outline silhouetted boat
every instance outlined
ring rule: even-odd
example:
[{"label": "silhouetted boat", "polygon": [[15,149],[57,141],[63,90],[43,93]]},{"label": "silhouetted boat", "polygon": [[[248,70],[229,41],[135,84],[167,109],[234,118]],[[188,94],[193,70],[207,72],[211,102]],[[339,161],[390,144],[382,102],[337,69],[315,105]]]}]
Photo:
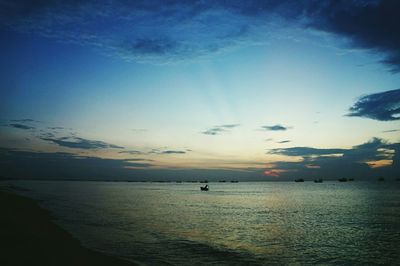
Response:
[{"label": "silhouetted boat", "polygon": [[322,183],[323,181],[323,179],[316,179],[315,178],[314,183]]},{"label": "silhouetted boat", "polygon": [[378,181],[384,181],[384,179],[385,178],[382,177],[378,178]]},{"label": "silhouetted boat", "polygon": [[238,183],[240,181],[235,180],[233,180],[229,182],[233,183]]},{"label": "silhouetted boat", "polygon": [[200,187],[201,191],[208,191],[209,190],[209,186],[207,185],[203,186],[205,187]]},{"label": "silhouetted boat", "polygon": [[293,180],[296,182],[304,182],[304,179],[300,178],[298,179]]},{"label": "silhouetted boat", "polygon": [[346,178],[341,178],[337,180],[340,182],[346,182],[349,180]]}]

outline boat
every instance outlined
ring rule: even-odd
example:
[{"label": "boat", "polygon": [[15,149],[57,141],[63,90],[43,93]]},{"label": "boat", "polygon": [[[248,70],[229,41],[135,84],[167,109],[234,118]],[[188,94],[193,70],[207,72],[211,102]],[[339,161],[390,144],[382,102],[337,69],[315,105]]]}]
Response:
[{"label": "boat", "polygon": [[304,179],[300,178],[298,179],[293,180],[296,182],[304,182]]},{"label": "boat", "polygon": [[341,178],[337,180],[340,182],[346,182],[349,180],[346,178]]},{"label": "boat", "polygon": [[323,179],[316,179],[315,178],[314,183],[323,183]]},{"label": "boat", "polygon": [[378,181],[384,181],[384,179],[385,178],[382,177],[378,178]]},{"label": "boat", "polygon": [[209,186],[207,185],[203,186],[205,187],[200,187],[201,191],[208,191],[209,190]]}]

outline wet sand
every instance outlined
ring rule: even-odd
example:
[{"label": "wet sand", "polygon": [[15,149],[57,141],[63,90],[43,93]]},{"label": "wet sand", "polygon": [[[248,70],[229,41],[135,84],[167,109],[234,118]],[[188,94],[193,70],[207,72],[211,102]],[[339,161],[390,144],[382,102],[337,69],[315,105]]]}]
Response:
[{"label": "wet sand", "polygon": [[68,233],[53,222],[50,213],[37,205],[33,200],[4,191],[0,191],[0,264],[4,266],[15,265],[57,265],[64,266],[110,265],[123,266],[134,265],[133,263],[95,251],[90,250],[82,246],[78,240],[74,238]]}]

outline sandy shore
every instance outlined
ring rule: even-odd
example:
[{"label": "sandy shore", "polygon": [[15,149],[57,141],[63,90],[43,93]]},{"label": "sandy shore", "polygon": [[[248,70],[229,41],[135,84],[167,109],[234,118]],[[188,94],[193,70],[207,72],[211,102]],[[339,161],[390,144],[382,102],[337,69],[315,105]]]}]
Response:
[{"label": "sandy shore", "polygon": [[6,266],[11,265],[72,265],[118,265],[134,265],[133,263],[110,256],[84,248],[77,239],[73,238],[70,234],[55,224],[52,220],[49,212],[39,207],[33,200],[4,191],[0,191],[0,252],[0,265]]}]

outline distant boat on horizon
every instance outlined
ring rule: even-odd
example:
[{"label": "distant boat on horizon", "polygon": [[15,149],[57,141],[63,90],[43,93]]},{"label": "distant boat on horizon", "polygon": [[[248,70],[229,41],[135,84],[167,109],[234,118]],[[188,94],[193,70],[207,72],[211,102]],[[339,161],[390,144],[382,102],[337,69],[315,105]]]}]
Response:
[{"label": "distant boat on horizon", "polygon": [[340,182],[346,182],[349,180],[346,178],[341,178],[337,180]]},{"label": "distant boat on horizon", "polygon": [[382,181],[386,180],[382,177],[378,178],[378,181]]},{"label": "distant boat on horizon", "polygon": [[296,182],[304,182],[304,179],[300,178],[298,179],[293,180]]},{"label": "distant boat on horizon", "polygon": [[316,179],[315,178],[314,183],[323,183],[323,179],[319,178],[321,179]]}]

